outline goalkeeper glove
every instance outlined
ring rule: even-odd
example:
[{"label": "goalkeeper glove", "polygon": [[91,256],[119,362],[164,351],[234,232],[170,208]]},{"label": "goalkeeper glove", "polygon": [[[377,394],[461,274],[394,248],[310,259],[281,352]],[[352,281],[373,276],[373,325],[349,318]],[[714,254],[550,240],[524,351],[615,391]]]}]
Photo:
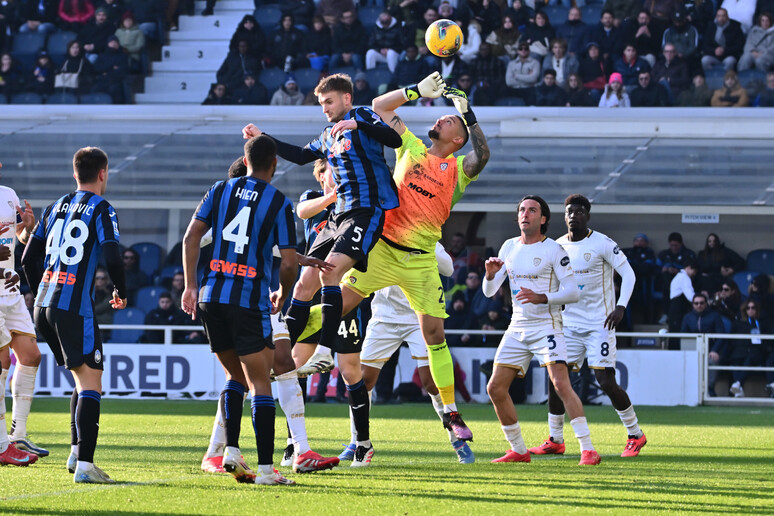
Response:
[{"label": "goalkeeper glove", "polygon": [[403,89],[404,98],[409,101],[415,100],[420,97],[437,98],[441,96],[446,85],[439,72],[435,71],[417,84],[409,86]]},{"label": "goalkeeper glove", "polygon": [[467,127],[469,127],[477,123],[475,115],[470,107],[467,97],[464,91],[456,88],[446,87],[443,94],[446,98],[452,101],[455,107],[461,115]]}]

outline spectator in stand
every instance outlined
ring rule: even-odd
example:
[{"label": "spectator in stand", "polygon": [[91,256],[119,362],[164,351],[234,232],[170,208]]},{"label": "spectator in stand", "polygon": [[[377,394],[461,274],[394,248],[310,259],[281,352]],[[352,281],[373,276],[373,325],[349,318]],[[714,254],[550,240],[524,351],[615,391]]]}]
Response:
[{"label": "spectator in stand", "polygon": [[299,90],[297,82],[293,76],[289,76],[284,84],[279,89],[275,91],[271,99],[270,105],[282,105],[286,106],[293,105],[302,105],[304,98],[303,93]]},{"label": "spectator in stand", "polygon": [[579,66],[577,58],[572,54],[567,54],[568,46],[567,41],[561,38],[557,38],[551,42],[551,53],[544,58],[543,62],[544,82],[545,80],[545,71],[551,69],[555,71],[555,81],[558,86],[562,88],[566,87],[567,79],[571,73],[577,73]]},{"label": "spectator in stand", "polygon": [[369,83],[367,76],[364,72],[360,72],[355,75],[353,83],[353,97],[352,102],[353,106],[371,106],[372,101],[376,97],[376,93]]},{"label": "spectator in stand", "polygon": [[107,10],[104,8],[98,8],[95,13],[94,18],[86,23],[79,33],[77,38],[87,58],[93,65],[97,58],[97,55],[103,52],[106,47],[108,38],[114,35],[116,27],[107,21]]},{"label": "spectator in stand", "polygon": [[671,103],[667,89],[661,84],[651,80],[651,73],[647,70],[643,70],[638,77],[638,86],[634,87],[630,92],[630,101],[632,107],[670,107]]},{"label": "spectator in stand", "polygon": [[543,71],[543,82],[535,88],[535,100],[534,105],[541,106],[564,107],[567,103],[567,94],[565,90],[557,84],[556,78],[557,74],[554,69],[548,68]]},{"label": "spectator in stand", "polygon": [[364,55],[367,49],[368,34],[362,24],[357,18],[356,14],[353,10],[342,12],[340,23],[334,26],[333,30],[332,49],[333,54],[330,63],[331,68],[343,66],[351,66],[359,70],[365,69]]},{"label": "spectator in stand", "polygon": [[[408,27],[417,25],[421,23],[423,18],[425,3],[418,0],[387,0],[386,7],[392,16]],[[413,40],[414,37],[409,38]]]},{"label": "spectator in stand", "polygon": [[754,13],[755,15],[757,0],[724,0],[722,3],[722,8],[726,10],[730,19],[739,22],[744,33],[747,33],[753,25]]},{"label": "spectator in stand", "polygon": [[677,56],[685,60],[690,72],[694,72],[699,66],[700,49],[699,44],[700,33],[694,26],[688,23],[686,10],[678,9],[672,14],[672,26],[667,29],[663,37],[663,45],[672,44],[674,46]]},{"label": "spectator in stand", "polygon": [[281,19],[281,24],[280,28],[273,32],[269,40],[270,44],[267,49],[271,65],[283,69],[286,73],[292,71],[298,63],[304,62],[304,33],[295,26],[293,15],[283,15]]},{"label": "spectator in stand", "polygon": [[628,94],[624,92],[622,78],[620,73],[614,72],[610,76],[609,82],[600,98],[598,106],[604,108],[613,108],[622,107],[626,108],[631,107],[630,100]]},{"label": "spectator in stand", "polygon": [[185,288],[184,274],[182,272],[178,272],[173,275],[171,282],[170,291],[173,301],[176,307],[181,308],[181,298]]},{"label": "spectator in stand", "polygon": [[93,3],[89,0],[59,0],[58,16],[61,21],[57,25],[62,29],[78,33],[94,15],[95,9]]},{"label": "spectator in stand", "polygon": [[711,23],[715,16],[715,7],[712,0],[686,0],[684,5],[687,15],[688,22],[697,29],[699,34],[704,34],[706,30],[707,25]]},{"label": "spectator in stand", "polygon": [[594,105],[598,104],[599,98],[607,83],[607,75],[610,69],[609,65],[602,60],[597,42],[590,42],[587,46],[586,51],[580,60],[579,65],[578,72],[584,87],[590,91],[594,100]]},{"label": "spectator in stand", "polygon": [[755,276],[749,288],[748,299],[756,300],[760,306],[762,316],[771,319],[774,315],[774,294],[770,293],[771,287],[771,281],[769,275],[762,273]]},{"label": "spectator in stand", "polygon": [[765,12],[760,14],[757,25],[753,26],[747,34],[744,49],[737,68],[739,72],[752,68],[756,68],[764,72],[768,72],[774,62],[774,26],[772,26],[772,13]]},{"label": "spectator in stand", "polygon": [[19,33],[36,32],[40,32],[47,35],[56,32],[57,29],[56,25],[59,21],[58,12],[59,0],[32,0],[26,2],[22,7],[21,15],[24,22],[19,28]]},{"label": "spectator in stand", "polygon": [[453,259],[454,270],[451,277],[455,284],[463,284],[467,276],[467,272],[472,269],[480,270],[482,263],[478,255],[467,246],[465,240],[464,233],[458,232],[452,235],[450,245],[446,247],[446,251]]},{"label": "spectator in stand", "polygon": [[58,91],[63,91],[74,94],[78,94],[89,91],[93,82],[94,74],[93,66],[83,54],[79,42],[74,40],[67,44],[67,52],[65,56],[65,60],[56,73],[76,73],[78,76],[78,84],[77,88],[64,87],[54,88]]},{"label": "spectator in stand", "polygon": [[[630,34],[625,38],[627,42],[633,42],[639,56],[646,60],[651,66],[656,62],[656,56],[660,53],[661,47],[661,40],[653,37],[653,30],[650,15],[647,11],[643,10],[638,13],[635,23],[631,23],[627,29]],[[613,56],[621,55],[619,53]],[[612,66],[612,58],[610,63]]]},{"label": "spectator in stand", "polygon": [[731,279],[735,273],[745,269],[746,261],[736,252],[726,247],[717,234],[711,232],[706,239],[704,248],[699,252],[697,258],[699,266],[699,288],[707,293],[711,298],[719,290],[724,279]]},{"label": "spectator in stand", "polygon": [[633,313],[640,315],[645,324],[653,323],[653,281],[658,269],[655,252],[649,245],[647,234],[640,233],[634,236],[632,247],[623,250],[635,274],[636,279],[631,304]]},{"label": "spectator in stand", "polygon": [[126,10],[122,4],[121,0],[102,0],[96,4],[97,10],[101,8],[106,10],[108,23],[112,24],[115,28],[120,25],[122,17]]},{"label": "spectator in stand", "polygon": [[[670,282],[669,297],[669,302],[667,316],[668,331],[673,333],[679,332],[684,315],[691,309],[693,300],[695,295],[695,290],[693,284],[693,280],[698,272],[698,266],[694,258],[686,261],[683,268],[674,277]],[[679,339],[670,339],[669,344],[669,349],[679,349]]]},{"label": "spectator in stand", "polygon": [[136,296],[138,290],[143,287],[149,284],[148,276],[139,268],[140,258],[139,254],[131,248],[126,248],[122,254],[124,273],[126,279],[127,289],[128,305],[135,306]]},{"label": "spectator in stand", "polygon": [[457,53],[466,64],[470,64],[477,56],[482,40],[480,32],[480,28],[477,22],[466,23],[463,21],[458,19],[456,22],[462,30],[463,35],[462,44]]},{"label": "spectator in stand", "polygon": [[221,66],[218,70],[216,76],[218,82],[226,85],[228,91],[232,91],[243,85],[245,75],[253,74],[260,69],[260,63],[250,53],[249,42],[246,40],[240,40],[237,45],[237,52],[229,52]]},{"label": "spectator in stand", "polygon": [[652,72],[652,80],[662,85],[667,88],[669,95],[671,104],[673,104],[675,99],[684,91],[690,87],[690,77],[687,64],[683,59],[678,56],[674,45],[670,43],[666,43],[663,49],[663,59],[659,60],[654,66]]},{"label": "spectator in stand", "polygon": [[235,89],[232,98],[233,104],[238,105],[267,105],[269,102],[268,93],[264,85],[257,81],[254,74],[249,73],[244,76],[242,85]]},{"label": "spectator in stand", "polygon": [[702,107],[709,106],[712,95],[712,92],[706,84],[703,74],[699,73],[693,77],[692,84],[689,90],[684,91],[677,97],[677,105],[681,107]]},{"label": "spectator in stand", "polygon": [[[468,0],[468,8],[474,16],[471,21],[479,25],[481,36],[486,35],[500,26],[502,17],[502,9],[497,0]],[[507,2],[501,2],[502,7],[507,7]]]},{"label": "spectator in stand", "polygon": [[451,20],[463,20],[467,22],[470,20],[470,12],[465,3],[463,2],[456,1],[454,6],[447,0],[442,0],[439,2],[432,2],[437,5],[439,18]]},{"label": "spectator in stand", "polygon": [[480,44],[478,56],[470,64],[470,71],[475,83],[475,93],[473,101],[476,106],[486,106],[493,105],[504,85],[503,79],[506,75],[506,65],[502,60],[492,54],[492,46],[485,42]]},{"label": "spectator in stand", "polygon": [[266,50],[266,37],[260,25],[252,14],[248,14],[243,17],[231,39],[229,45],[229,52],[238,52],[238,44],[240,40],[244,40],[248,42],[250,55],[258,61],[262,61],[265,56]]},{"label": "spectator in stand", "polygon": [[522,36],[515,24],[513,13],[507,13],[502,18],[502,25],[487,35],[485,42],[491,45],[491,51],[494,56],[499,57],[505,56],[510,60],[517,59],[517,46],[519,41]]},{"label": "spectator in stand", "polygon": [[[147,38],[160,43],[163,35],[159,33],[159,23],[166,18],[166,14],[163,3],[157,0],[131,0],[130,5],[130,9],[134,14],[136,22]],[[210,7],[210,15],[212,10]]]},{"label": "spectator in stand", "polygon": [[632,22],[637,19],[642,3],[637,0],[606,0],[603,6],[603,11],[612,11],[614,18],[614,23],[616,27],[622,27],[627,20]]},{"label": "spectator in stand", "polygon": [[[315,2],[312,0],[284,0],[279,4],[280,10],[282,15],[291,15],[294,21],[294,25],[301,30],[311,29],[312,22],[312,18],[315,13]],[[347,1],[351,6],[351,0]],[[334,17],[332,21],[336,19]]]},{"label": "spectator in stand", "polygon": [[206,98],[202,103],[202,105],[229,105],[233,104],[232,96],[230,96],[226,85],[222,83],[213,83]]},{"label": "spectator in stand", "polygon": [[704,38],[703,51],[704,55],[701,59],[702,67],[706,70],[722,65],[726,71],[733,70],[742,54],[745,42],[743,32],[739,22],[729,19],[727,11],[723,8],[719,8],[716,14],[715,21],[708,25]]},{"label": "spectator in stand", "polygon": [[736,282],[730,278],[725,278],[722,282],[721,288],[715,294],[711,302],[713,309],[719,313],[727,322],[726,330],[730,330],[731,324],[739,316],[740,308],[743,298],[738,286]]},{"label": "spectator in stand", "polygon": [[465,285],[465,289],[462,291],[465,297],[465,300],[469,308],[477,319],[481,317],[488,312],[491,308],[497,309],[498,305],[497,301],[486,297],[483,293],[480,273],[475,270],[469,270],[466,276]]},{"label": "spectator in stand", "polygon": [[[528,6],[521,0],[514,0],[509,10],[505,8],[501,5],[501,11],[507,15],[511,16],[514,27],[518,28],[520,30],[524,29],[535,19],[536,15],[535,11]],[[508,3],[505,4],[507,7]]]},{"label": "spectator in stand", "polygon": [[531,56],[540,61],[550,53],[551,43],[556,37],[556,30],[551,26],[549,16],[545,13],[540,11],[536,13],[534,23],[530,23],[524,31],[523,37],[520,41],[526,40],[528,42]]},{"label": "spectator in stand", "polygon": [[563,39],[567,42],[567,53],[572,56],[579,55],[585,49],[586,45],[591,39],[591,28],[582,21],[582,15],[579,7],[572,7],[569,11],[567,20],[563,24],[558,26],[556,30],[556,37]]},{"label": "spectator in stand", "polygon": [[402,51],[404,47],[402,29],[397,20],[390,15],[388,11],[383,11],[379,16],[369,39],[368,48],[365,58],[366,62],[366,69],[374,69],[378,63],[386,63],[390,72],[394,73],[396,67]]},{"label": "spectator in stand", "polygon": [[129,69],[136,73],[142,71],[142,54],[145,48],[145,37],[143,33],[135,22],[133,15],[131,11],[127,11],[122,15],[120,27],[116,30],[115,35],[117,37],[121,47],[129,55]]},{"label": "spectator in stand", "polygon": [[94,289],[94,315],[96,320],[99,325],[106,324],[112,324],[113,320],[113,315],[115,311],[110,303],[113,298],[113,285],[109,282],[109,277],[106,270],[101,267],[98,267],[95,274]]},{"label": "spectator in stand", "polygon": [[745,88],[739,83],[737,75],[733,70],[727,70],[724,76],[724,83],[722,87],[714,91],[710,103],[712,107],[747,107],[749,104],[749,97]]},{"label": "spectator in stand", "polygon": [[505,75],[505,80],[506,86],[501,93],[505,96],[518,97],[524,99],[526,104],[533,104],[534,90],[540,80],[541,72],[541,64],[535,58],[530,55],[530,45],[525,41],[520,41],[517,48],[518,57],[508,63]]},{"label": "spectator in stand", "polygon": [[430,73],[425,60],[419,54],[417,45],[409,44],[406,48],[405,54],[397,64],[396,69],[392,76],[390,84],[388,87],[389,90],[401,88],[417,83]]},{"label": "spectator in stand", "polygon": [[610,62],[614,56],[622,55],[623,47],[623,37],[622,30],[615,26],[613,12],[608,10],[603,10],[601,14],[600,21],[590,32],[590,41],[596,42],[599,46],[602,57],[605,61]]},{"label": "spectator in stand", "polygon": [[108,38],[105,50],[99,54],[94,64],[95,78],[91,91],[93,93],[106,93],[110,95],[113,104],[122,104],[126,103],[124,92],[124,82],[129,72],[128,58],[121,48],[117,37],[113,35]]},{"label": "spectator in stand", "polygon": [[[439,59],[440,63],[436,68],[441,74],[444,80],[447,84],[451,84],[457,81],[457,78],[464,73],[468,73],[468,67],[460,57],[456,55],[444,57]],[[434,99],[438,102],[434,105],[446,105],[445,100],[442,96],[440,99]]]},{"label": "spectator in stand", "polygon": [[432,7],[428,7],[424,12],[421,18],[413,22],[406,23],[405,32],[406,43],[407,47],[412,44],[416,45],[420,55],[429,60],[434,60],[435,58],[427,49],[425,42],[425,34],[427,29],[430,24],[439,19],[438,13],[436,9]]},{"label": "spectator in stand", "polygon": [[6,52],[0,55],[0,93],[10,98],[24,89],[24,75],[22,70],[18,63],[13,58],[10,53]]},{"label": "spectator in stand", "polygon": [[322,71],[327,69],[331,54],[332,37],[330,28],[325,22],[321,16],[315,15],[312,21],[312,26],[305,36],[305,56],[309,63],[310,67],[316,70]]},{"label": "spectator in stand", "polygon": [[53,64],[47,51],[42,50],[38,52],[33,70],[25,83],[25,90],[31,92],[44,96],[52,94],[54,91],[55,69]]},{"label": "spectator in stand", "polygon": [[638,83],[639,74],[645,70],[650,71],[650,66],[645,60],[638,56],[636,48],[633,44],[626,44],[624,50],[622,57],[616,60],[613,66],[613,70],[621,75],[624,85],[627,89],[636,86]]},{"label": "spectator in stand", "polygon": [[677,232],[671,232],[668,237],[668,248],[658,253],[657,258],[657,264],[661,269],[659,274],[657,280],[666,298],[669,298],[670,283],[675,276],[684,266],[688,262],[696,262],[696,256],[694,252],[684,246],[682,235]]},{"label": "spectator in stand", "polygon": [[[444,330],[474,330],[478,328],[477,319],[466,302],[464,292],[458,291],[452,296],[451,309],[448,313],[448,317],[444,322]],[[480,340],[479,335],[471,334],[456,335],[446,334],[447,343],[450,347],[463,346],[470,347],[479,345]]]},{"label": "spectator in stand", "polygon": [[758,107],[774,107],[774,72],[768,72],[766,75],[766,89],[761,92],[755,99],[754,105]]},{"label": "spectator in stand", "polygon": [[351,0],[320,0],[317,6],[317,10],[316,14],[322,16],[327,24],[331,26],[338,20],[339,20],[343,12],[355,12],[355,3]]},{"label": "spectator in stand", "polygon": [[218,0],[206,0],[205,8],[201,13],[202,16],[210,16],[214,14],[214,7],[217,1]]},{"label": "spectator in stand", "polygon": [[[727,333],[725,326],[719,314],[708,307],[708,298],[703,294],[695,294],[692,301],[692,311],[688,312],[683,318],[680,330],[683,333],[708,333],[712,334],[723,333]],[[724,339],[714,339],[710,342],[709,365],[716,365],[720,364],[721,356],[725,355],[727,344]],[[718,371],[713,371],[708,371],[707,382],[709,395],[713,397],[716,396],[714,387],[718,376]]]},{"label": "spectator in stand", "polygon": [[[771,342],[760,339],[757,335],[774,333],[774,329],[769,319],[764,316],[760,305],[755,299],[748,299],[744,304],[739,318],[733,325],[733,334],[751,334],[750,340],[729,340],[730,355],[728,361],[732,365],[741,365],[747,367],[774,364],[774,359],[772,359]],[[729,389],[730,393],[735,397],[744,397],[744,385],[751,372],[738,370],[732,372],[733,382]],[[771,387],[774,382],[774,372],[768,371],[766,375],[767,387]]]},{"label": "spectator in stand", "polygon": [[653,31],[653,36],[657,41],[661,40],[664,32],[670,25],[670,21],[673,13],[680,7],[681,0],[643,0],[643,8],[649,12],[651,18]]},{"label": "spectator in stand", "polygon": [[599,103],[592,98],[589,91],[583,85],[578,73],[571,73],[568,79],[567,86],[567,101],[566,105],[570,107],[588,107],[595,106]]},{"label": "spectator in stand", "polygon": [[[169,292],[162,292],[158,299],[158,306],[147,312],[144,322],[145,325],[163,326],[183,326],[191,324],[190,318],[179,308],[174,305],[172,297]],[[140,340],[142,342],[159,344],[164,343],[164,332],[160,330],[145,330]],[[184,343],[186,340],[185,332],[175,331],[172,335],[172,343]]]}]

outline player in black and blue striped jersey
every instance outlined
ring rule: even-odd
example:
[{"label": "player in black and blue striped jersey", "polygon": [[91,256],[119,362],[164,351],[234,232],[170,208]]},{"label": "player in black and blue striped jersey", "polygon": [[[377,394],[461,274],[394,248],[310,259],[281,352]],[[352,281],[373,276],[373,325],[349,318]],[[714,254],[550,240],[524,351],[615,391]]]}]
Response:
[{"label": "player in black and blue striped jersey", "polygon": [[67,465],[77,483],[113,483],[112,479],[93,464],[99,426],[102,370],[104,361],[100,332],[95,319],[92,292],[100,247],[105,258],[108,271],[115,287],[111,304],[116,310],[126,307],[126,286],[119,246],[119,228],[116,212],[104,197],[108,178],[108,157],[100,148],[88,147],[77,151],[73,159],[74,175],[78,190],[64,196],[47,207],[37,225],[23,255],[22,264],[32,291],[37,292],[34,317],[38,331],[46,340],[59,365],[65,365],[72,373],[76,384],[71,401],[71,453]]},{"label": "player in black and blue striped jersey", "polygon": [[[260,484],[294,484],[276,471],[273,466],[275,407],[270,384],[270,372],[274,359],[270,315],[278,312],[289,294],[297,274],[298,262],[296,254],[295,219],[291,202],[269,183],[276,169],[276,145],[270,137],[260,136],[250,139],[245,145],[245,163],[248,171],[246,176],[218,182],[205,194],[190,223],[183,241],[183,262],[186,287],[181,300],[182,308],[195,318],[198,306],[212,350],[231,377],[224,400],[226,433],[226,445],[222,466],[240,482],[254,482]],[[259,466],[257,476],[243,461],[238,445],[244,392],[248,383],[252,396],[252,417],[256,440]],[[201,239],[212,227],[213,255],[205,271],[200,292],[198,287],[196,269]],[[275,245],[279,248],[281,257],[279,289],[269,294],[272,266],[272,250]]]}]

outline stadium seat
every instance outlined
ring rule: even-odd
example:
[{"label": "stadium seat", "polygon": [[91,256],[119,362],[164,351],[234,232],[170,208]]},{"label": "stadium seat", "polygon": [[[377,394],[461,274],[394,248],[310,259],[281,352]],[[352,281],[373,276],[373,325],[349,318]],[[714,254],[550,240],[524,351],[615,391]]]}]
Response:
[{"label": "stadium seat", "polygon": [[286,75],[284,71],[276,68],[268,68],[261,71],[259,79],[266,89],[270,97],[280,86],[282,86],[286,79]]},{"label": "stadium seat", "polygon": [[524,106],[526,105],[523,99],[516,97],[504,97],[496,100],[495,102],[495,106]]},{"label": "stadium seat", "polygon": [[0,94],[0,104],[6,104],[8,103],[8,99],[5,94]]},{"label": "stadium seat", "polygon": [[734,274],[733,279],[738,284],[739,290],[742,295],[746,295],[749,291],[749,288],[751,284],[753,279],[758,273],[750,271],[742,271]]},{"label": "stadium seat", "polygon": [[147,312],[154,309],[158,306],[158,299],[161,293],[162,293],[168,290],[166,288],[159,286],[146,286],[137,291],[135,302],[135,307],[143,310]]},{"label": "stadium seat", "polygon": [[160,267],[162,259],[163,252],[160,246],[151,242],[145,242],[132,245],[131,248],[139,254],[140,258],[139,268],[151,279],[153,276]]},{"label": "stadium seat", "polygon": [[74,94],[63,91],[58,91],[46,97],[46,104],[79,104],[78,97]]},{"label": "stadium seat", "polygon": [[29,105],[34,104],[43,104],[43,99],[39,94],[27,92],[14,95],[11,99],[11,104],[25,104]]},{"label": "stadium seat", "polygon": [[369,84],[373,90],[378,90],[380,85],[386,85],[390,83],[392,76],[388,69],[378,68],[374,68],[365,72],[367,76]]},{"label": "stadium seat", "polygon": [[321,74],[319,70],[308,68],[306,69],[301,69],[295,70],[295,75],[300,91],[304,94],[306,94],[314,89],[320,81]]},{"label": "stadium seat", "polygon": [[569,8],[562,5],[555,5],[553,6],[547,6],[542,9],[543,12],[547,14],[552,25],[557,26],[566,21],[569,12]]},{"label": "stadium seat", "polygon": [[34,32],[29,32],[25,33],[18,33],[14,35],[13,39],[12,54],[22,54],[35,55],[40,50],[46,48],[46,36],[44,33]]},{"label": "stadium seat", "polygon": [[740,83],[747,91],[752,101],[762,90],[766,88],[766,74],[759,70],[753,68],[742,71],[738,73],[738,78]]},{"label": "stadium seat", "polygon": [[18,53],[12,53],[12,57],[16,62],[21,69],[25,72],[29,72],[33,70],[36,58],[36,54]]},{"label": "stadium seat", "polygon": [[164,288],[169,289],[171,285],[171,281],[175,274],[183,272],[183,267],[178,265],[167,265],[162,268],[159,273],[155,279],[155,284]]},{"label": "stadium seat", "polygon": [[[120,325],[126,324],[137,325],[144,325],[145,313],[141,308],[131,307],[126,309],[115,311],[113,319],[113,324]],[[114,343],[137,343],[145,331],[141,329],[136,330],[130,329],[112,329],[109,342]]]},{"label": "stadium seat", "polygon": [[69,31],[59,31],[49,36],[46,47],[48,52],[51,56],[52,60],[60,64],[63,62],[67,49],[67,45],[69,42],[77,39],[77,34]]},{"label": "stadium seat", "polygon": [[348,67],[338,67],[329,69],[330,74],[337,74],[339,73],[349,75],[352,79],[356,75],[357,71],[355,67]]},{"label": "stadium seat", "polygon": [[267,36],[274,30],[277,28],[281,20],[281,10],[279,6],[275,4],[270,4],[266,5],[262,5],[254,11],[254,15],[260,26]]},{"label": "stadium seat", "polygon": [[586,24],[593,25],[597,23],[600,19],[603,5],[601,4],[588,4],[580,8],[582,15],[582,19]]},{"label": "stadium seat", "polygon": [[774,275],[774,249],[758,249],[749,252],[747,256],[747,270],[749,271]]},{"label": "stadium seat", "polygon": [[360,6],[358,13],[358,17],[364,27],[370,32],[378,18],[380,13],[385,9],[381,6],[373,5],[375,6]]},{"label": "stadium seat", "polygon": [[714,90],[719,89],[723,87],[723,79],[725,74],[725,70],[720,66],[716,67],[705,71],[705,80],[706,84],[710,90]]},{"label": "stadium seat", "polygon": [[80,96],[80,104],[101,105],[108,105],[112,104],[112,99],[110,95],[106,93],[88,93]]}]

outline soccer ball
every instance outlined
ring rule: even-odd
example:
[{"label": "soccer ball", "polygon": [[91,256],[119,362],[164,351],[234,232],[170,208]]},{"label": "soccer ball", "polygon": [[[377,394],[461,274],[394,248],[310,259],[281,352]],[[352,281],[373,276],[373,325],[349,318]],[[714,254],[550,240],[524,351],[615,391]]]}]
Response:
[{"label": "soccer ball", "polygon": [[459,49],[463,41],[463,36],[461,28],[451,20],[445,19],[439,19],[431,24],[426,31],[425,38],[426,45],[429,51],[433,54],[440,57],[445,57],[454,55]]}]

